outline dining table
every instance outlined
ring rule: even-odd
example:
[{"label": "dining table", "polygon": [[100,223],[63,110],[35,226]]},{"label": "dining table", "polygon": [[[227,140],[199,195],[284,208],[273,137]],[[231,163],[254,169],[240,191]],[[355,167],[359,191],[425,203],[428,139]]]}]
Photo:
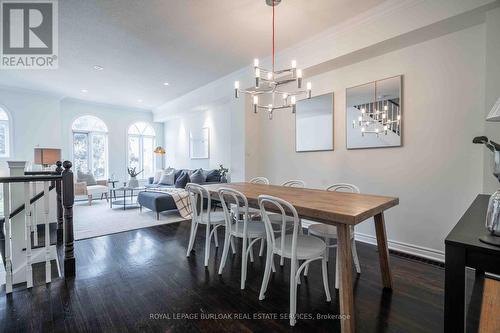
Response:
[{"label": "dining table", "polygon": [[390,267],[388,246],[384,216],[385,211],[399,204],[399,198],[379,195],[338,192],[315,189],[258,184],[243,182],[223,183],[204,185],[210,194],[212,199],[218,199],[218,190],[222,188],[228,188],[239,191],[246,196],[250,207],[259,208],[258,199],[259,195],[268,195],[280,198],[287,201],[294,206],[300,218],[335,226],[337,230],[337,251],[339,251],[339,267],[340,271],[339,294],[341,332],[355,332],[355,326],[352,267],[352,255],[350,243],[350,227],[368,220],[373,217],[375,227],[379,258],[382,284],[384,288],[392,289],[393,285]]}]

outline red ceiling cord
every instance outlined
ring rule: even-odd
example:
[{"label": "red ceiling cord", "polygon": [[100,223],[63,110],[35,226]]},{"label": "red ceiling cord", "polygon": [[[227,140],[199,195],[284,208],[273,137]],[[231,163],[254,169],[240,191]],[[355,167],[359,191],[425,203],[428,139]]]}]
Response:
[{"label": "red ceiling cord", "polygon": [[274,73],[275,59],[275,5],[274,0],[273,1],[272,10],[273,8],[272,15],[272,70]]}]

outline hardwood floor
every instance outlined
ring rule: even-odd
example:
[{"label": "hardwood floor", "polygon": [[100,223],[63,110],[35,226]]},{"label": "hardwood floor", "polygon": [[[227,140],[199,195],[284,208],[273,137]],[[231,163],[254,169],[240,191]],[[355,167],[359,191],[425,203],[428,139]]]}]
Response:
[{"label": "hardwood floor", "polygon": [[[337,319],[316,319],[317,315],[326,317],[338,314],[338,293],[334,292],[334,250],[332,250],[329,273],[332,302],[326,303],[322,282],[320,261],[310,264],[309,278],[303,278],[298,290],[297,310],[305,319],[299,318],[295,327],[291,329],[286,318],[289,307],[289,262],[282,269],[275,256],[277,272],[272,274],[265,301],[258,301],[258,295],[265,264],[255,248],[255,262],[249,264],[246,290],[240,291],[240,251],[229,259],[222,277],[216,274],[222,252],[223,235],[219,232],[220,248],[213,249],[208,271],[203,265],[204,229],[200,225],[194,252],[189,259],[185,257],[190,223],[184,222],[137,230],[76,242],[77,277],[73,280],[58,279],[49,286],[41,285],[29,290],[19,287],[8,297],[3,289],[0,293],[0,332],[222,332],[337,332],[341,330]],[[383,290],[376,247],[358,242],[358,251],[362,272],[354,281],[356,332],[439,332],[443,330],[443,302],[444,270],[439,267],[390,255],[393,275],[393,292]],[[201,318],[211,315],[230,316],[238,320]],[[265,319],[252,319],[254,315]]]}]

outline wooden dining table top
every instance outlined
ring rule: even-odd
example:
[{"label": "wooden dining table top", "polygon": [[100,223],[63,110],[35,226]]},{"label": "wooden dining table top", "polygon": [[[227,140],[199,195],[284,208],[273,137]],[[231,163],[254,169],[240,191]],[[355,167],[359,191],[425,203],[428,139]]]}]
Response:
[{"label": "wooden dining table top", "polygon": [[211,196],[217,195],[220,188],[230,188],[238,191],[244,194],[247,198],[250,207],[258,208],[258,195],[265,195],[275,196],[291,203],[297,211],[299,217],[313,220],[329,224],[342,223],[344,224],[355,225],[386,210],[399,204],[399,198],[378,195],[338,192],[305,188],[288,187],[272,185],[257,184],[243,182],[239,183],[223,183],[203,185],[211,194]]}]

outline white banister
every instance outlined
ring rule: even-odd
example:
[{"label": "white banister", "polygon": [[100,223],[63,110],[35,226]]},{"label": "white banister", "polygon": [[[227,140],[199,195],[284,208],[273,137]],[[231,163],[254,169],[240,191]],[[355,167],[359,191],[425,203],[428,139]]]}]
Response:
[{"label": "white banister", "polygon": [[6,293],[12,293],[12,283],[13,279],[12,272],[12,263],[11,258],[12,246],[11,242],[10,213],[10,184],[4,182],[3,187],[4,209],[4,213],[5,243],[5,259],[6,281]]},{"label": "white banister", "polygon": [[44,185],[43,199],[44,201],[44,211],[45,233],[45,261],[46,279],[46,283],[51,283],[51,266],[50,257],[51,259],[50,250],[50,228],[49,205],[49,200],[50,196],[49,189],[49,182],[45,180]]},{"label": "white banister", "polygon": [[25,220],[25,232],[26,254],[26,274],[27,288],[32,288],[33,286],[32,258],[31,251],[32,253],[31,242],[32,218],[32,212],[30,200],[31,196],[30,189],[30,183],[26,182],[24,185]]}]

